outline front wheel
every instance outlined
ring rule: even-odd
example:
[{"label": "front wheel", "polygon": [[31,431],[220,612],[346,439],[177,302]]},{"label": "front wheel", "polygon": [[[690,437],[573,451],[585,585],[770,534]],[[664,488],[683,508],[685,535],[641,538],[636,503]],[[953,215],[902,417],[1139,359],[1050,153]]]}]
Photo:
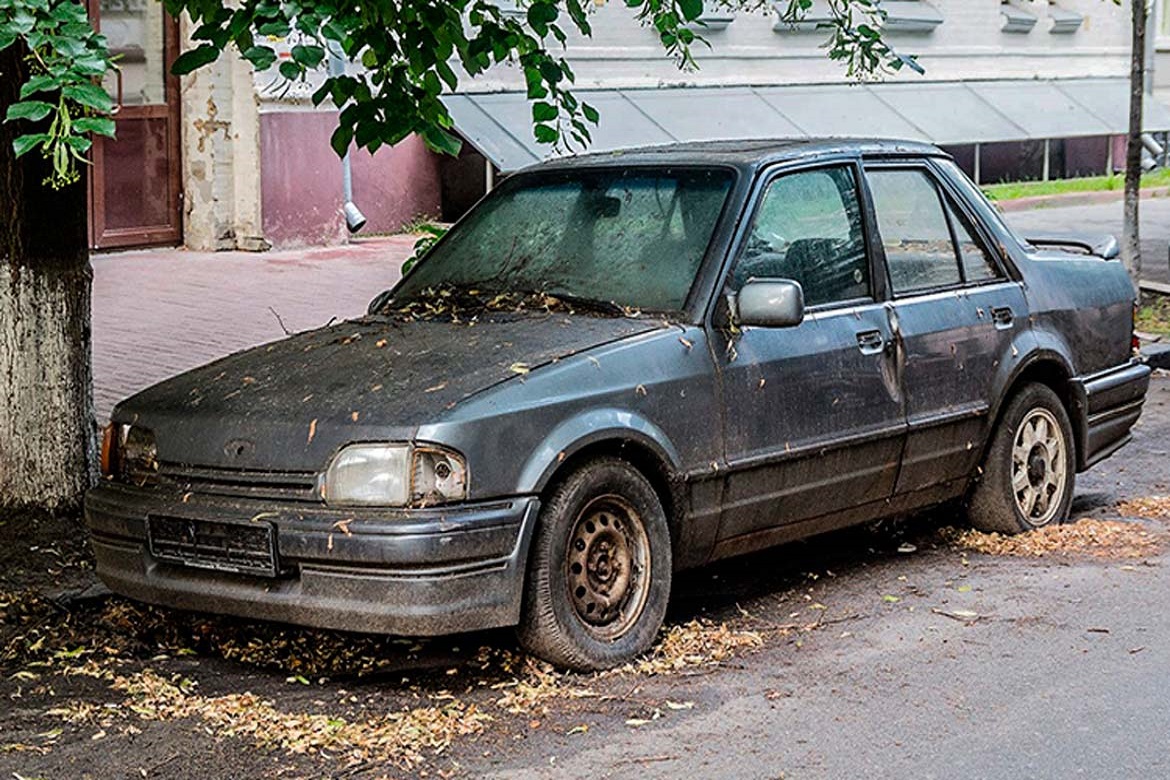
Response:
[{"label": "front wheel", "polygon": [[1068,415],[1057,395],[1046,385],[1030,384],[1021,389],[1010,401],[995,431],[983,465],[981,477],[972,490],[968,513],[971,524],[979,530],[1013,534],[1067,521],[1074,493],[1075,475],[1074,439]]},{"label": "front wheel", "polygon": [[517,631],[524,649],[557,665],[583,671],[603,669],[627,662],[651,646],[664,619],[671,583],[671,548],[667,520],[659,497],[646,478],[629,464],[616,458],[601,458],[582,466],[554,489],[540,514],[526,580],[522,621]]}]

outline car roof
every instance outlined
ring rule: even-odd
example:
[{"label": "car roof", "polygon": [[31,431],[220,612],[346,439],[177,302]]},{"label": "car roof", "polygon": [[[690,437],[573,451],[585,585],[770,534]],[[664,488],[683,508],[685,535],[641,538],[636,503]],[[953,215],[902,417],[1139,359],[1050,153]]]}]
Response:
[{"label": "car roof", "polygon": [[819,139],[758,139],[695,141],[615,150],[560,157],[532,166],[528,170],[585,166],[607,166],[619,162],[624,165],[705,164],[722,164],[745,168],[758,168],[769,164],[837,154],[857,154],[865,156],[946,156],[945,152],[931,144],[908,140],[865,138],[823,138]]}]

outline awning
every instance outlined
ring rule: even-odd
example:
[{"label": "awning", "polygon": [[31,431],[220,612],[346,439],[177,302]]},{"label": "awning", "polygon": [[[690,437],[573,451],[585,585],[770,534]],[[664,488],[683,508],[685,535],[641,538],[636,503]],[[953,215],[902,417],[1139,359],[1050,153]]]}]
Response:
[{"label": "awning", "polygon": [[[596,107],[601,115],[590,149],[595,151],[687,141],[738,138],[797,138],[838,136],[893,137],[952,145],[1125,134],[1128,126],[1128,81],[1124,79],[1070,79],[1058,80],[935,82],[763,87],[732,86],[596,90],[579,90],[577,96]],[[444,98],[458,131],[501,171],[512,171],[554,155],[553,149],[534,140],[531,127],[531,107],[522,92],[456,94]],[[1146,131],[1170,131],[1170,108],[1148,98],[1145,109]]]}]

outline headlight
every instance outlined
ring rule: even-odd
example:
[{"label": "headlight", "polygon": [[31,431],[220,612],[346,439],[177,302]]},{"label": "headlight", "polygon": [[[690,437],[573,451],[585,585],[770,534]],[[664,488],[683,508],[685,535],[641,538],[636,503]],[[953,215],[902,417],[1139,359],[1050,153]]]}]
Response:
[{"label": "headlight", "polygon": [[424,506],[461,500],[467,495],[467,471],[464,459],[456,453],[439,447],[402,444],[353,444],[345,447],[335,456],[325,475],[321,493],[326,502],[333,505],[368,506]]},{"label": "headlight", "polygon": [[103,432],[101,459],[102,475],[109,477],[141,485],[153,482],[158,473],[157,450],[154,434],[148,429],[141,426],[111,423]]}]

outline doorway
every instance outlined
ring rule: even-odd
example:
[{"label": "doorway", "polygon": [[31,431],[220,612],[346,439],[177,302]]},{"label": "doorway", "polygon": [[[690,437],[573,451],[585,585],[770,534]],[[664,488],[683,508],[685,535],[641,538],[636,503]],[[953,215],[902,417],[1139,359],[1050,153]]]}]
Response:
[{"label": "doorway", "polygon": [[181,243],[180,111],[178,78],[168,72],[179,51],[178,22],[166,14],[159,0],[86,0],[93,25],[106,36],[119,69],[107,73],[103,85],[115,102],[116,139],[94,138],[89,192],[90,246],[95,250]]}]

